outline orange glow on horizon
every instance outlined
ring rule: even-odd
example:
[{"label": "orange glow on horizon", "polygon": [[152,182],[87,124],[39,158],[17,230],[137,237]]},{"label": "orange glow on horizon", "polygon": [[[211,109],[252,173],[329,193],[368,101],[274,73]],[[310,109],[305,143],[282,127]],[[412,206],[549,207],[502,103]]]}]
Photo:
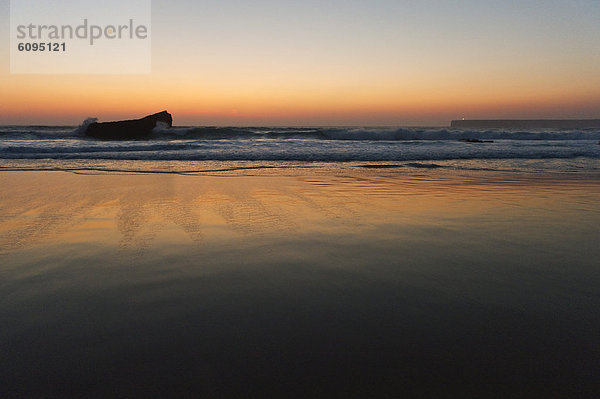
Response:
[{"label": "orange glow on horizon", "polygon": [[306,83],[291,81],[286,85],[279,86],[268,80],[241,82],[237,85],[232,82],[214,82],[149,75],[125,76],[32,75],[28,76],[11,75],[9,81],[3,85],[0,106],[2,110],[0,123],[35,124],[77,124],[87,117],[97,117],[102,120],[138,117],[165,109],[172,113],[177,125],[397,125],[418,124],[447,125],[452,118],[593,118],[600,107],[600,89],[575,90],[564,85],[549,86],[535,83],[524,85],[518,91],[516,82],[498,80],[485,84],[481,81],[473,81],[468,85],[436,79],[429,82],[378,81],[345,83],[320,81]]}]

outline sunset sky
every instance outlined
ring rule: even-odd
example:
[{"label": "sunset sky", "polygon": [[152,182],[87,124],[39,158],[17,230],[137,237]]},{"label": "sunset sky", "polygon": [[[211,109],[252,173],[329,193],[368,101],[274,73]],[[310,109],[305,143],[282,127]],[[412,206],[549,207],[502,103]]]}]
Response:
[{"label": "sunset sky", "polygon": [[30,75],[9,73],[9,0],[0,0],[0,124],[79,124],[86,116],[107,120],[142,116],[165,109],[173,114],[175,125],[447,125],[451,119],[520,118],[600,118],[600,0],[538,1],[476,1],[380,0],[228,1],[156,0],[152,2],[152,73],[135,75]]}]

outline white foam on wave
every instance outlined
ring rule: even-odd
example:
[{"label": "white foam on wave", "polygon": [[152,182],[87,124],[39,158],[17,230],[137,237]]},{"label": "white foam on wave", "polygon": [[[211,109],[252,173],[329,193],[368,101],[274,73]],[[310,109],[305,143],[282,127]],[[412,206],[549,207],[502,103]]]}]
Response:
[{"label": "white foam on wave", "polygon": [[440,140],[438,141],[472,139],[489,140],[600,140],[600,129],[564,130],[535,130],[527,131],[496,129],[479,130],[420,128],[332,128],[322,130],[322,134],[326,139],[335,140],[358,140],[381,141],[397,141]]},{"label": "white foam on wave", "polygon": [[314,140],[260,140],[251,142],[247,140],[189,140],[108,141],[72,140],[25,140],[0,142],[0,159],[111,159],[134,160],[233,160],[312,161],[408,161],[470,159],[538,159],[586,157],[593,159],[600,159],[600,146],[592,141],[556,141],[552,142],[528,141],[497,141],[493,143],[479,143],[475,144],[452,141],[356,141]]},{"label": "white foam on wave", "polygon": [[[281,127],[203,127],[185,126],[168,127],[166,123],[158,122],[151,138],[155,140],[171,140],[175,139],[190,140],[293,140],[348,141],[451,141],[466,140],[561,141],[600,140],[600,128],[583,129],[536,129],[528,130],[482,129],[428,128],[422,127],[406,128],[388,127],[330,127],[299,128]],[[89,125],[97,121],[97,118],[87,118],[77,128],[44,126],[0,126],[0,139],[9,137],[19,139],[39,138],[43,139],[83,137]]]},{"label": "white foam on wave", "polygon": [[75,129],[73,133],[78,136],[83,136],[86,132],[89,125],[93,123],[97,122],[98,118],[92,117],[88,117],[90,118],[87,118]]}]

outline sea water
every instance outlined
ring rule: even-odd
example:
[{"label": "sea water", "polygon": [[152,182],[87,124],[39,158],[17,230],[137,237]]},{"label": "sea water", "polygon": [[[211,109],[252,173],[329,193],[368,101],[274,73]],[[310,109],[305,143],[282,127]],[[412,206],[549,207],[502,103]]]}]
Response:
[{"label": "sea water", "polygon": [[[100,141],[85,137],[81,128],[38,126],[0,126],[0,167],[13,169],[62,168],[111,168],[111,161],[167,161],[171,164],[157,162],[127,163],[129,171],[160,170],[165,172],[202,171],[204,167],[214,168],[214,164],[195,164],[189,169],[190,161],[220,161],[220,166],[226,162],[248,162],[257,167],[269,161],[271,166],[285,167],[289,162],[302,163],[384,163],[389,167],[449,166],[470,168],[479,166],[486,168],[509,168],[519,170],[544,167],[557,171],[597,170],[597,162],[600,158],[600,129],[558,130],[473,130],[442,128],[243,128],[231,127],[177,127],[155,131],[148,140],[123,141]],[[177,161],[187,161],[176,166]]]}]

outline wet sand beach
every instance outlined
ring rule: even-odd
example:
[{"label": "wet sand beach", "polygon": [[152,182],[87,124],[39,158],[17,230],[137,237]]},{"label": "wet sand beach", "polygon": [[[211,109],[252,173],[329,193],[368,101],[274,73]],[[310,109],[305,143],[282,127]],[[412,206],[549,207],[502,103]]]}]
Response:
[{"label": "wet sand beach", "polygon": [[0,354],[0,397],[254,397],[592,397],[599,389],[600,234],[600,178],[594,176],[508,173],[478,171],[455,173],[439,169],[332,168],[279,171],[241,170],[199,175],[94,172],[0,171]]}]

